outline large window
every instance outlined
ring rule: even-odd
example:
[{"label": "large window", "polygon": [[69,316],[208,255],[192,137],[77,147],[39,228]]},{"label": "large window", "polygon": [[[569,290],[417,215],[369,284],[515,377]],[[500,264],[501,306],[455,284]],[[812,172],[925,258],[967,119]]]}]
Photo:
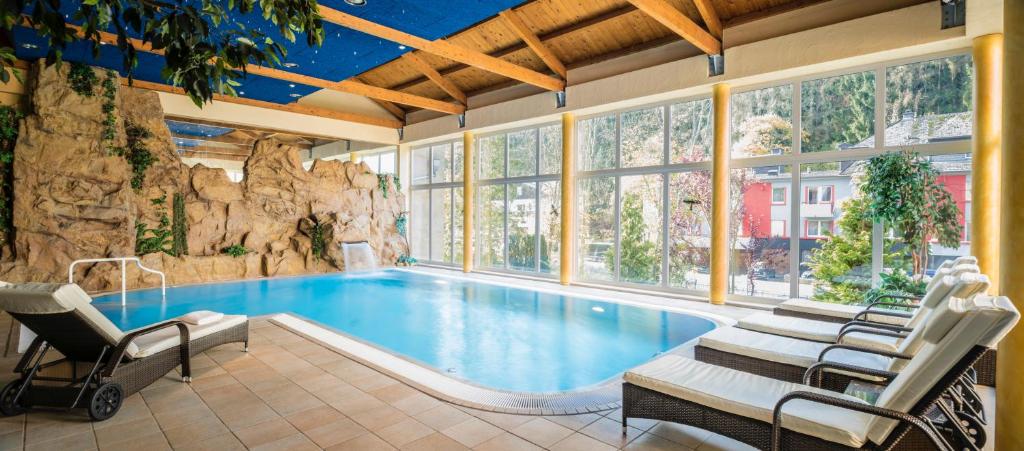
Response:
[{"label": "large window", "polygon": [[559,256],[561,213],[560,191],[561,153],[561,127],[556,124],[483,136],[478,139],[479,171],[477,238],[479,264],[482,268],[556,274],[559,266]]},{"label": "large window", "polygon": [[396,174],[397,164],[396,158],[397,150],[386,150],[384,151],[374,152],[362,155],[360,155],[359,160],[364,163],[374,172],[378,174]]},{"label": "large window", "polygon": [[580,280],[705,291],[708,285],[708,250],[710,231],[708,218],[711,210],[710,174],[711,104],[709,98],[644,108],[579,120],[577,129],[580,151],[577,198],[578,231],[577,238],[578,275]]},{"label": "large window", "polygon": [[[409,238],[411,255],[421,261],[451,264],[460,264],[462,260],[462,182],[462,141],[441,143],[412,150],[412,184],[410,198],[410,234]],[[382,154],[378,161],[380,165],[389,160]]]}]

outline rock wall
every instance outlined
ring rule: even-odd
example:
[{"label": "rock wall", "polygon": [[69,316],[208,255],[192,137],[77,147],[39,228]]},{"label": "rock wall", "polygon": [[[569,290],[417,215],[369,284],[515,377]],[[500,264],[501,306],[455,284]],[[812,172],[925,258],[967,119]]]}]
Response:
[{"label": "rock wall", "polygon": [[[152,134],[143,142],[155,158],[140,189],[131,188],[131,167],[122,156],[110,155],[102,142],[103,127],[102,96],[83,97],[68,87],[66,63],[60,70],[36,65],[31,76],[31,109],[21,124],[14,162],[14,254],[0,264],[0,279],[7,281],[66,281],[68,264],[76,259],[135,255],[135,223],[158,224],[162,209],[170,216],[174,193],[184,194],[188,228],[187,255],[176,257],[161,252],[141,256],[145,265],[166,272],[169,284],[176,284],[345,270],[339,244],[348,241],[368,241],[382,265],[394,265],[399,256],[408,253],[407,241],[395,229],[395,218],[403,211],[404,199],[391,183],[386,194],[380,189],[377,176],[364,164],[316,160],[309,172],[303,168],[296,148],[271,140],[258,142],[245,164],[245,179],[240,183],[231,182],[223,170],[182,164],[174,149],[157,93],[120,86],[115,99],[116,133],[113,145],[125,146],[125,120],[141,126]],[[120,287],[120,271],[113,263],[80,266],[75,277],[87,290],[98,291]],[[142,273],[130,266],[129,286],[151,286],[159,282],[157,276]],[[310,234],[317,223],[326,244],[322,258],[315,258]],[[222,254],[224,248],[240,243],[253,252],[239,258]],[[166,206],[154,205],[150,200],[166,196]]]}]

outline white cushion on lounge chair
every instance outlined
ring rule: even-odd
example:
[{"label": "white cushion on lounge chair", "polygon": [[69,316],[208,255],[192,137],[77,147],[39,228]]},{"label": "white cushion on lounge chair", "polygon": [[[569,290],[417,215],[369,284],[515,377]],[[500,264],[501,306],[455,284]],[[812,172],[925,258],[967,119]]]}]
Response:
[{"label": "white cushion on lounge chair", "polygon": [[[632,384],[722,411],[766,422],[772,423],[773,410],[777,402],[788,393],[795,391],[808,391],[846,399],[855,402],[863,402],[857,398],[805,385],[781,381],[705,363],[674,355],[666,355],[626,372],[623,379]],[[783,409],[782,423],[785,428],[801,433],[857,448],[865,444],[869,425],[872,419],[871,415],[802,400],[795,400],[786,404]]]},{"label": "white cushion on lounge chair", "polygon": [[122,331],[100,312],[91,306],[92,298],[76,284],[38,283],[21,283],[0,287],[0,310],[16,313],[29,314],[50,314],[63,313],[77,310],[96,332],[112,345],[116,345],[124,335]]},{"label": "white cushion on lounge chair", "polygon": [[[792,365],[806,368],[818,362],[818,357],[828,344],[756,332],[733,327],[721,327],[700,337],[699,345],[721,351],[753,358]],[[827,355],[827,361],[839,362],[872,369],[885,370],[890,366],[892,359],[878,355],[846,350],[834,350]]]},{"label": "white cushion on lounge chair", "polygon": [[760,312],[741,319],[736,323],[737,327],[748,330],[771,334],[775,334],[807,340],[834,343],[843,324],[834,322],[820,321],[797,317],[781,315],[776,315],[770,312]]},{"label": "white cushion on lounge chair", "polygon": [[[180,333],[178,327],[172,326],[140,336],[133,341],[133,345],[137,346],[137,350],[127,353],[132,358],[144,358],[179,345],[180,341]],[[224,315],[221,320],[211,323],[200,325],[185,324],[188,328],[190,341],[236,326],[245,322],[248,318],[243,315]]]}]

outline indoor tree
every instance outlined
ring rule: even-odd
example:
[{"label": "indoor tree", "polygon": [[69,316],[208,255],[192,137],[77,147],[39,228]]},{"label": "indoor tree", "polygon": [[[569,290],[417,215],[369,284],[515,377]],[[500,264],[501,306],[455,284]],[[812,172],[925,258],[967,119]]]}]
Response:
[{"label": "indoor tree", "polygon": [[275,27],[285,39],[294,42],[297,34],[304,34],[307,46],[320,46],[324,40],[324,31],[316,0],[192,0],[4,0],[0,5],[0,81],[7,82],[15,72],[11,69],[15,61],[13,29],[24,23],[48,41],[47,64],[59,63],[68,45],[79,40],[91,42],[93,57],[99,57],[103,31],[117,35],[116,47],[122,56],[122,67],[130,81],[139,59],[130,38],[140,39],[162,55],[165,62],[162,75],[169,83],[179,87],[199,106],[212,99],[215,93],[235,95],[236,80],[245,77],[247,64],[278,66],[286,55],[286,48],[256,27],[246,26],[242,18],[260,17],[268,26]]}]

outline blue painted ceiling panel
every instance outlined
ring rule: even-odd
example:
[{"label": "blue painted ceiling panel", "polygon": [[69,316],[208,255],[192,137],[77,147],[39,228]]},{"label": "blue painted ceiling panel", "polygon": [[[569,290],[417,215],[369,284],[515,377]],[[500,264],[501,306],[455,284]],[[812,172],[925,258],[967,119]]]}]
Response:
[{"label": "blue painted ceiling panel", "polygon": [[183,136],[210,137],[216,137],[231,133],[235,129],[195,123],[170,120],[165,120],[167,125],[172,134]]},{"label": "blue painted ceiling panel", "polygon": [[[258,29],[273,39],[284,44],[288,51],[286,61],[292,65],[284,70],[324,79],[341,80],[354,76],[395,59],[411,49],[402,49],[398,44],[325,22],[325,40],[322,47],[308,47],[302,36],[297,36],[295,44],[284,40],[276,29],[255,12],[236,18],[249,27]],[[321,4],[356,16],[430,40],[438,39],[452,35],[509,8],[522,4],[527,0],[368,0],[365,6],[357,7],[349,5],[342,0],[323,0]],[[305,95],[315,92],[318,88],[249,75],[239,90],[244,97],[284,104],[298,100],[292,94]],[[69,46],[64,56],[65,60],[121,70],[122,64],[119,52],[113,47],[106,48],[94,59],[89,45],[79,43]],[[14,34],[18,58],[30,60],[46,56],[46,42],[29,29],[17,28]],[[135,71],[135,78],[146,81],[167,83],[160,74],[164,62],[160,56],[139,52],[139,64]]]}]

